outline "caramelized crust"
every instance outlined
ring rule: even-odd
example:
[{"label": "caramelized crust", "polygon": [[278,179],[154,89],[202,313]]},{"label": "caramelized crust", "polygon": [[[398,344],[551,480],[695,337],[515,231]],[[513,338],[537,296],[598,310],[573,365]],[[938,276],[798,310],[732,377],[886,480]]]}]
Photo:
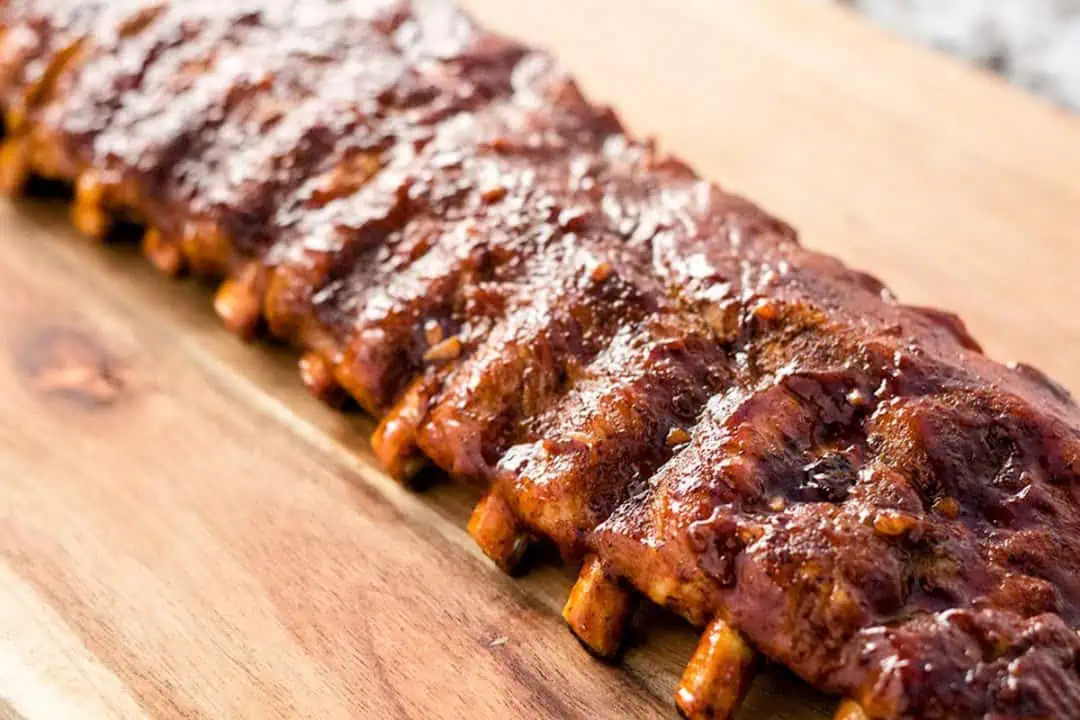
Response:
[{"label": "caramelized crust", "polygon": [[727,717],[747,688],[756,650],[822,689],[848,697],[841,716],[873,718],[1080,718],[1080,410],[1067,392],[1033,369],[989,361],[954,315],[900,304],[878,281],[800,246],[790,227],[629,136],[610,112],[591,105],[549,57],[486,31],[444,0],[10,0],[0,4],[0,99],[5,133],[0,151],[0,185],[14,192],[32,172],[76,184],[75,220],[88,234],[105,235],[117,217],[146,224],[145,251],[160,268],[222,278],[215,306],[229,328],[247,337],[263,329],[304,349],[303,378],[317,395],[337,403],[343,390],[382,420],[374,441],[379,457],[403,480],[426,459],[487,492],[469,527],[486,552],[509,570],[533,537],[550,540],[568,559],[587,559],[564,615],[584,642],[601,655],[614,654],[639,592],[708,630],[679,688],[678,706],[692,717]]}]

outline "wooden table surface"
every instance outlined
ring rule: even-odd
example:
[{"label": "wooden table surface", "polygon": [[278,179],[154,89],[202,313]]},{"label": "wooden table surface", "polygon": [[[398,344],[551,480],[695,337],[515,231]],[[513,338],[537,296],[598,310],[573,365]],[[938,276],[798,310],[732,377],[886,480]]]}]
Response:
[{"label": "wooden table surface", "polygon": [[[285,350],[243,345],[221,329],[210,311],[207,288],[162,280],[128,248],[96,248],[72,234],[57,206],[3,202],[0,216],[0,718],[205,717],[540,718],[672,717],[671,691],[696,639],[689,627],[656,611],[647,613],[621,666],[605,666],[584,653],[557,617],[574,571],[544,562],[522,579],[505,578],[482,558],[463,530],[473,495],[441,481],[421,495],[402,489],[379,472],[366,446],[370,420],[333,413],[306,396]],[[1080,122],[995,80],[895,40],[832,5],[804,0],[469,0],[489,23],[554,48],[596,98],[616,104],[633,127],[652,134],[721,183],[753,198],[802,229],[804,239],[886,279],[905,300],[957,309],[995,357],[1028,360],[1080,391]],[[824,718],[832,705],[780,671],[768,670],[756,683],[741,718]]]}]

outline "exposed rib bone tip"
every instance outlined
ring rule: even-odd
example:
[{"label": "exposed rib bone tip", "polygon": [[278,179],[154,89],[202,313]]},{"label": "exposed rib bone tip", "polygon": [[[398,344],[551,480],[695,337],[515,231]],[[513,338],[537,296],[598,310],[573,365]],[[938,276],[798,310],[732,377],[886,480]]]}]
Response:
[{"label": "exposed rib bone tip", "polygon": [[18,133],[27,125],[28,117],[26,111],[18,107],[10,107],[4,115],[6,131],[10,135],[14,135]]},{"label": "exposed rib bone tip", "polygon": [[302,355],[299,361],[299,369],[303,383],[313,395],[328,405],[335,406],[341,405],[345,398],[344,391],[334,376],[332,365],[322,354],[314,351],[310,351]]},{"label": "exposed rib bone tip", "polygon": [[297,308],[303,305],[305,293],[302,280],[292,275],[281,266],[269,271],[264,311],[269,332],[275,337],[284,341],[295,342],[299,333],[301,318]]},{"label": "exposed rib bone tip", "polygon": [[148,228],[144,234],[142,241],[142,251],[152,264],[165,274],[171,276],[177,276],[184,268],[184,256],[179,243],[168,239],[156,228]]},{"label": "exposed rib bone tip", "polygon": [[214,308],[228,329],[242,338],[250,339],[255,336],[261,320],[262,298],[260,287],[258,269],[254,264],[246,268],[238,275],[225,281],[219,289],[214,298]]},{"label": "exposed rib bone tip", "polygon": [[474,510],[468,524],[468,531],[478,545],[489,558],[505,572],[510,573],[517,567],[531,544],[529,535],[519,528],[517,521],[504,499],[494,493],[490,493],[481,500]]},{"label": "exposed rib bone tip", "polygon": [[427,461],[415,448],[415,427],[395,409],[382,420],[371,438],[372,447],[387,473],[403,484],[407,484],[427,465]]},{"label": "exposed rib bone tip", "polygon": [[86,236],[96,239],[104,238],[108,233],[112,225],[111,217],[105,208],[105,189],[99,178],[92,172],[85,172],[76,179],[74,203],[71,210],[72,221],[76,228]]},{"label": "exposed rib bone tip", "polygon": [[[417,428],[423,417],[427,406],[427,391],[422,379],[417,379],[407,389],[391,410],[382,419],[372,437],[373,450],[388,473],[400,482],[407,483],[427,465],[427,460],[418,450],[416,444]],[[351,394],[362,402],[363,393],[353,390]]]},{"label": "exposed rib bone tip", "polygon": [[579,640],[596,655],[606,658],[613,658],[618,652],[625,636],[625,632],[637,603],[637,594],[618,579],[608,574],[597,556],[590,555],[585,562],[563,610],[563,617]]},{"label": "exposed rib bone tip", "polygon": [[869,720],[869,716],[860,704],[853,700],[849,699],[844,701],[840,704],[833,720]]},{"label": "exposed rib bone tip", "polygon": [[737,710],[750,685],[756,663],[756,654],[739,633],[721,619],[716,619],[708,627],[703,635],[695,653],[683,674],[675,694],[676,704],[682,715],[690,720],[724,720],[732,717]]},{"label": "exposed rib bone tip", "polygon": [[189,224],[180,235],[179,245],[189,267],[194,274],[206,276],[217,276],[228,272],[233,243],[230,238],[217,224],[203,221]]},{"label": "exposed rib bone tip", "polygon": [[29,162],[28,147],[25,138],[18,136],[6,138],[0,145],[0,193],[7,195],[15,195],[22,191],[29,178]]}]

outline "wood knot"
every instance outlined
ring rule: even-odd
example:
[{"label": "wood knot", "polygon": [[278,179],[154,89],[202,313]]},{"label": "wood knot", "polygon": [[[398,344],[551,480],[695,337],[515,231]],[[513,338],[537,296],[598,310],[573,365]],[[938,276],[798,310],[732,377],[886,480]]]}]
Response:
[{"label": "wood knot", "polygon": [[18,353],[16,360],[21,376],[29,381],[34,390],[44,395],[58,397],[87,409],[99,409],[113,405],[118,399],[123,389],[123,382],[117,371],[116,363],[99,343],[84,332],[73,328],[51,327],[36,332]]}]

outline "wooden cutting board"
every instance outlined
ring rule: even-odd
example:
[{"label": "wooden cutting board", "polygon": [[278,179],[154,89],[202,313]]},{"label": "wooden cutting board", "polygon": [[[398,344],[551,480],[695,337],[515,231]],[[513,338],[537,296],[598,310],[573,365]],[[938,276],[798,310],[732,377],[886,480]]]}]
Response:
[{"label": "wooden cutting board", "polygon": [[[672,717],[671,691],[696,639],[688,626],[649,610],[621,667],[604,666],[581,650],[557,617],[574,572],[549,561],[518,581],[504,577],[482,558],[463,530],[474,495],[437,480],[426,494],[406,492],[379,472],[367,448],[368,419],[334,414],[305,395],[286,350],[242,345],[217,325],[204,286],[163,280],[128,248],[96,248],[72,234],[56,205],[0,203],[0,718],[205,717],[540,718]],[[470,0],[477,13],[494,25],[553,48],[581,76],[592,95],[620,106],[631,126],[652,134],[722,183],[754,198],[801,228],[805,241],[882,276],[908,301],[958,309],[994,356],[1031,361],[1080,391],[1080,121],[983,75],[897,41],[829,4],[800,0]],[[821,719],[833,705],[782,672],[770,669],[756,683],[741,718]]]}]

